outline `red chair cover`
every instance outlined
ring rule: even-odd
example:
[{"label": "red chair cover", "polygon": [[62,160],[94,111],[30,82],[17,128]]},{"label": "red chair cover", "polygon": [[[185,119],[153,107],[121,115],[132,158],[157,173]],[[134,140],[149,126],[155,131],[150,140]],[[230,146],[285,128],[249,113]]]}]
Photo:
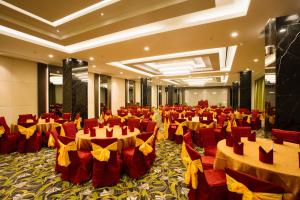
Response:
[{"label": "red chair cover", "polygon": [[98,126],[98,122],[96,118],[91,118],[89,119],[85,119],[84,122],[84,128],[86,128],[86,127],[90,129],[94,128],[92,127],[97,127]]},{"label": "red chair cover", "polygon": [[233,136],[234,134],[238,134],[242,137],[248,137],[251,133],[251,127],[232,127],[231,130],[232,128],[232,132]]},{"label": "red chair cover", "polygon": [[18,152],[20,153],[37,152],[39,151],[42,145],[42,133],[37,131],[35,131],[35,133],[28,139],[26,139],[26,136],[21,134],[19,134],[18,148]]},{"label": "red chair cover", "polygon": [[213,128],[200,128],[199,130],[195,132],[195,141],[196,145],[204,148],[204,154],[207,156],[215,156],[216,152],[216,144],[217,146],[216,140],[215,133]]},{"label": "red chair cover", "polygon": [[128,126],[132,126],[139,129],[140,127],[140,120],[136,118],[129,118],[127,124],[128,122]]},{"label": "red chair cover", "polygon": [[[94,187],[99,187],[115,185],[119,182],[120,178],[121,169],[122,163],[119,155],[117,151],[110,151],[110,157],[108,161],[100,161],[94,158],[93,159],[93,169],[92,182]],[[111,144],[118,141],[117,140],[116,138],[110,138],[108,139],[92,139],[91,142],[96,144],[104,148]]]},{"label": "red chair cover", "polygon": [[4,117],[0,117],[0,126],[3,126],[5,131],[5,132],[0,139],[0,153],[3,154],[7,154],[12,152],[17,151],[19,137],[19,133],[11,133],[9,128]]},{"label": "red chair cover", "polygon": [[[227,168],[225,168],[225,172],[231,177],[238,181],[239,182],[245,185],[249,190],[253,192],[270,193],[281,194],[285,193],[285,191],[282,187],[269,182],[264,181],[257,178],[249,175],[245,173],[240,172]],[[241,194],[236,193],[228,191],[227,190],[227,194],[228,200],[242,200],[243,195]]]},{"label": "red chair cover", "polygon": [[70,121],[71,119],[71,113],[63,113],[62,116],[63,119],[67,121]]},{"label": "red chair cover", "polygon": [[[74,184],[79,184],[87,181],[91,179],[93,162],[92,156],[90,152],[82,151],[79,150],[75,151],[70,151],[68,152],[71,163],[70,165],[66,167],[60,166],[61,178],[63,180],[72,182]],[[66,145],[71,142],[74,141],[74,138],[59,136],[59,141]]]},{"label": "red chair cover", "polygon": [[110,127],[117,126],[115,125],[120,125],[121,121],[120,118],[110,118],[109,120],[108,118],[107,125],[108,123]]},{"label": "red chair cover", "polygon": [[64,129],[65,135],[68,137],[75,138],[76,136],[77,131],[76,126],[77,125],[73,122],[67,122],[63,124],[62,125]]},{"label": "red chair cover", "polygon": [[[226,200],[227,187],[226,186],[226,179],[225,172],[222,170],[215,170],[211,169],[211,170],[198,171],[198,185],[197,189],[193,189],[190,184],[189,187],[190,190],[188,195],[190,200]],[[203,163],[201,155],[190,146],[186,144],[186,149],[192,161],[193,160],[200,159],[203,165]]]},{"label": "red chair cover", "polygon": [[49,118],[55,119],[56,117],[54,113],[45,113],[42,115],[42,119],[51,119]]},{"label": "red chair cover", "polygon": [[186,143],[184,144],[187,144],[193,147],[194,149],[194,146],[192,138],[191,132],[186,133],[183,137],[183,141]]},{"label": "red chair cover", "polygon": [[[150,159],[153,159],[153,155],[151,155],[151,153],[146,156],[139,150],[139,147],[129,147],[125,149],[124,149],[122,153],[123,155],[123,166],[126,173],[129,177],[136,179],[146,174],[147,172],[150,168],[153,161]],[[144,141],[145,141],[154,133],[150,132],[145,132],[147,133],[142,133],[136,136],[139,138]],[[154,148],[152,153],[156,153]]]},{"label": "red chair cover", "polygon": [[156,122],[150,121],[149,121],[147,125],[146,132],[154,132],[155,126],[156,126]]},{"label": "red chair cover", "polygon": [[293,143],[299,144],[300,140],[300,132],[298,131],[292,131],[277,129],[272,129],[272,136],[279,137],[277,138],[281,138],[285,141]]},{"label": "red chair cover", "polygon": [[18,124],[23,123],[27,123],[25,122],[29,119],[32,119],[35,123],[37,121],[35,116],[34,116],[31,114],[21,114],[20,116],[19,114],[18,123]]}]

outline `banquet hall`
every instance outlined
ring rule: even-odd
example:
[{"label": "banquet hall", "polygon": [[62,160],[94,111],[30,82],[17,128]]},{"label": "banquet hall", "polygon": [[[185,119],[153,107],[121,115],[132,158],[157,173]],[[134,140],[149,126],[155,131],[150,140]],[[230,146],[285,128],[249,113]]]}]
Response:
[{"label": "banquet hall", "polygon": [[114,199],[134,200],[139,199],[174,200],[300,200],[300,0],[96,0],[0,0],[0,199]]}]

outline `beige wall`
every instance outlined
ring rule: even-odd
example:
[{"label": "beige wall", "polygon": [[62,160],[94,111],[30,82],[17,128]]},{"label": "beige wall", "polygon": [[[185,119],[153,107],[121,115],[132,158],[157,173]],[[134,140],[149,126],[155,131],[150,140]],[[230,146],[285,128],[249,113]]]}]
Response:
[{"label": "beige wall", "polygon": [[37,62],[28,61],[0,56],[0,89],[1,93],[0,102],[0,115],[5,117],[8,124],[15,123],[17,120],[19,114],[24,114],[28,113],[37,114]]},{"label": "beige wall", "polygon": [[136,80],[135,83],[135,102],[140,104],[138,105],[141,105],[141,87],[140,80]]},{"label": "beige wall", "polygon": [[152,100],[151,101],[152,107],[156,107],[155,108],[157,107],[157,102],[158,104],[157,99],[157,85],[152,85],[152,92],[151,96]]},{"label": "beige wall", "polygon": [[95,116],[95,111],[94,90],[94,73],[89,72],[88,75],[88,118],[94,118]]},{"label": "beige wall", "polygon": [[209,105],[219,105],[221,104],[225,106],[229,105],[228,98],[229,93],[228,88],[205,88],[203,89],[199,88],[196,89],[186,89],[185,92],[185,101],[187,104],[188,105],[193,106],[197,105],[198,101],[202,99],[203,100],[208,100]]},{"label": "beige wall", "polygon": [[111,80],[111,102],[112,112],[113,114],[117,114],[117,110],[122,106],[125,106],[125,79],[123,79],[112,77]]}]

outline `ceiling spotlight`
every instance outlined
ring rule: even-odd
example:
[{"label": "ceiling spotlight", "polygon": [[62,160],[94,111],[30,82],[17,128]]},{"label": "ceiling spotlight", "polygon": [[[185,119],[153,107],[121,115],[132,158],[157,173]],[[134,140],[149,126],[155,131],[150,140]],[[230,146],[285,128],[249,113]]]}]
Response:
[{"label": "ceiling spotlight", "polygon": [[246,71],[249,71],[249,68],[246,68]]},{"label": "ceiling spotlight", "polygon": [[225,73],[225,75],[228,75],[228,73]]},{"label": "ceiling spotlight", "polygon": [[93,61],[94,59],[94,57],[90,57],[89,60]]},{"label": "ceiling spotlight", "polygon": [[287,29],[285,28],[283,28],[279,30],[279,33],[283,33],[286,32]]},{"label": "ceiling spotlight", "polygon": [[238,36],[238,33],[236,32],[232,32],[231,34],[231,38],[232,37],[234,38]]},{"label": "ceiling spotlight", "polygon": [[57,30],[55,31],[58,33],[61,31]]},{"label": "ceiling spotlight", "polygon": [[96,65],[92,65],[93,68],[96,68]]},{"label": "ceiling spotlight", "polygon": [[149,51],[151,49],[147,46],[145,46],[144,49],[145,51]]},{"label": "ceiling spotlight", "polygon": [[54,56],[51,54],[48,55],[49,58],[53,58]]},{"label": "ceiling spotlight", "polygon": [[120,74],[123,74],[123,72],[120,72]]},{"label": "ceiling spotlight", "polygon": [[257,62],[259,61],[259,60],[257,58],[252,61]]},{"label": "ceiling spotlight", "polygon": [[104,16],[104,13],[100,13],[101,16]]}]

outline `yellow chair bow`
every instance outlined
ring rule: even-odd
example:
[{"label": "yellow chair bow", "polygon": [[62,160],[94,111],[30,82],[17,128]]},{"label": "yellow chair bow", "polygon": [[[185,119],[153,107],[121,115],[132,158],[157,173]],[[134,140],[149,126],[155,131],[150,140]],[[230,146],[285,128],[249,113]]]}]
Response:
[{"label": "yellow chair bow", "polygon": [[18,129],[21,135],[22,134],[26,136],[26,139],[28,139],[34,134],[36,129],[36,125],[34,125],[28,128],[26,128],[22,126],[18,125]]},{"label": "yellow chair bow", "polygon": [[226,132],[231,132],[232,131],[231,128],[231,121],[229,119],[227,122]]},{"label": "yellow chair bow", "polygon": [[169,119],[168,121],[167,118],[165,118],[164,121],[164,136],[166,140],[168,137],[168,131],[170,123]]},{"label": "yellow chair bow", "polygon": [[237,124],[235,118],[233,121],[232,127],[237,127]]},{"label": "yellow chair bow", "polygon": [[108,115],[104,114],[104,118],[105,122],[109,121],[107,120],[111,118],[111,115]]},{"label": "yellow chair bow", "polygon": [[154,138],[153,134],[152,136],[148,138],[145,142],[141,139],[140,138],[136,138],[136,145],[134,146],[139,147],[139,150],[146,156],[153,151],[153,149],[151,145],[150,145],[152,141]]},{"label": "yellow chair bow", "polygon": [[141,117],[136,116],[135,118],[139,119],[141,123],[144,118],[143,114]]},{"label": "yellow chair bow", "polygon": [[118,116],[118,118],[120,118],[121,123],[125,122],[125,120],[129,117],[127,116],[122,116],[124,117]]},{"label": "yellow chair bow", "polygon": [[76,151],[77,149],[75,141],[73,141],[69,143],[66,145],[59,141],[60,148],[59,149],[58,164],[61,166],[67,167],[71,163],[68,152],[71,151]]},{"label": "yellow chair bow", "polygon": [[190,162],[190,158],[186,149],[185,143],[184,140],[182,144],[181,157],[182,161],[185,166],[187,167],[188,163]]},{"label": "yellow chair bow", "polygon": [[0,126],[0,139],[5,132],[5,130],[3,126]]},{"label": "yellow chair bow", "polygon": [[193,189],[197,189],[198,185],[198,171],[203,172],[203,168],[202,163],[200,159],[193,160],[189,159],[189,162],[187,168],[187,172],[185,174],[185,182],[186,184],[190,184],[191,183]]},{"label": "yellow chair bow", "polygon": [[227,186],[227,187],[230,192],[234,192],[243,195],[242,200],[282,200],[283,196],[283,194],[268,193],[258,192],[253,192],[248,189],[245,185],[240,182],[239,182],[230,176],[226,174]]},{"label": "yellow chair bow", "polygon": [[81,128],[81,124],[82,118],[77,118],[79,119],[75,119],[74,122],[76,125],[77,130],[80,130]]},{"label": "yellow chair bow", "polygon": [[246,120],[249,125],[251,122],[251,115],[247,115],[247,120]]},{"label": "yellow chair bow", "polygon": [[98,145],[94,143],[92,143],[92,147],[93,151],[91,151],[91,153],[95,159],[99,160],[100,161],[108,161],[110,157],[110,151],[117,151],[117,142],[115,142],[109,145],[104,148],[99,145]]},{"label": "yellow chair bow", "polygon": [[186,121],[180,123],[176,121],[175,120],[175,124],[178,125],[178,126],[175,133],[177,135],[183,135],[184,131],[183,130],[183,126],[186,126]]}]

